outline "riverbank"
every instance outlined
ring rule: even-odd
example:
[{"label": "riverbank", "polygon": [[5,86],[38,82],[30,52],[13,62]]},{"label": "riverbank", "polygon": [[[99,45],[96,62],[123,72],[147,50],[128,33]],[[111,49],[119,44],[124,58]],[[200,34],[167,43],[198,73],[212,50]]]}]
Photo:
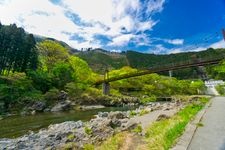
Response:
[{"label": "riverbank", "polygon": [[95,109],[83,110],[73,110],[61,112],[45,112],[37,113],[34,115],[29,115],[21,116],[20,114],[11,116],[9,116],[1,120],[0,121],[1,126],[0,131],[0,138],[16,138],[25,134],[29,133],[30,130],[36,132],[42,128],[46,128],[51,124],[56,124],[61,123],[67,121],[78,121],[80,120],[85,122],[90,120],[94,118],[94,115],[98,114],[98,112],[123,111],[133,110],[137,108],[139,106],[126,106],[122,107],[107,107]]},{"label": "riverbank", "polygon": [[81,148],[88,144],[100,143],[113,135],[118,132],[122,131],[131,130],[138,126],[138,125],[142,119],[141,118],[149,114],[159,111],[164,112],[165,110],[169,110],[183,106],[183,103],[169,102],[164,103],[152,103],[147,106],[143,106],[133,111],[128,111],[120,112],[122,111],[110,112],[106,112],[98,113],[95,119],[91,119],[90,121],[86,122],[79,121],[75,122],[76,121],[70,121],[54,125],[50,125],[47,129],[43,129],[36,133],[32,132],[28,134],[18,138],[14,139],[0,139],[0,148],[2,149],[6,148],[7,149],[35,149],[58,148],[63,148],[64,146],[73,145],[74,147],[74,142],[77,148]]}]

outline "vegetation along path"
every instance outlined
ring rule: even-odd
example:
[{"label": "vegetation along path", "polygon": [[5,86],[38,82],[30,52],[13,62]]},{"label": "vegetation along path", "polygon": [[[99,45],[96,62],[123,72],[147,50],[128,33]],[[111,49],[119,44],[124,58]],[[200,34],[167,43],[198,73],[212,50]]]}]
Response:
[{"label": "vegetation along path", "polygon": [[202,119],[202,121],[196,131],[190,144],[188,149],[191,150],[224,150],[225,148],[225,97],[216,97],[212,100],[212,104],[206,112]]}]

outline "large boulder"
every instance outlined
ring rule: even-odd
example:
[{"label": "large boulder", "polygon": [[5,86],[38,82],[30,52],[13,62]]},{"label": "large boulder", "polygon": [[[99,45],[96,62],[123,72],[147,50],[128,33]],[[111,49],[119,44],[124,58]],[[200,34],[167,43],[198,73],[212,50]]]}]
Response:
[{"label": "large boulder", "polygon": [[69,110],[71,105],[71,101],[67,100],[63,102],[60,102],[54,106],[51,110],[51,112],[57,112],[62,111]]},{"label": "large boulder", "polygon": [[121,119],[128,118],[127,113],[126,112],[116,111],[114,112],[110,112],[108,116],[109,119]]}]

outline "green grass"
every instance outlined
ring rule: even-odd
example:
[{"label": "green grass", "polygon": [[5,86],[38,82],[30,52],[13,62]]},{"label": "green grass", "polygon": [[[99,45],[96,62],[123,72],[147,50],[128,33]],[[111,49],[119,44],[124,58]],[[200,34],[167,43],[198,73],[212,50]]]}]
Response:
[{"label": "green grass", "polygon": [[85,146],[84,144],[84,150],[94,150],[94,148],[95,150],[94,145],[90,144],[86,144]]},{"label": "green grass", "polygon": [[198,127],[203,127],[204,125],[204,124],[200,122],[195,125]]},{"label": "green grass", "polygon": [[167,150],[173,146],[176,142],[176,139],[182,134],[185,129],[185,128],[188,123],[204,106],[208,100],[209,99],[203,98],[202,98],[198,101],[188,105],[183,109],[171,118],[169,119],[159,121],[154,123],[147,129],[146,136],[146,142],[148,143],[148,147],[149,149],[162,150]]},{"label": "green grass", "polygon": [[102,142],[104,143],[100,145],[102,146],[97,147],[96,150],[117,150],[121,148],[124,143],[124,142],[126,139],[128,133],[126,132],[122,132],[120,133],[119,133],[108,139],[104,142]]},{"label": "green grass", "polygon": [[139,134],[137,133],[142,133],[143,129],[141,125],[139,124],[137,127],[132,130],[132,132]]},{"label": "green grass", "polygon": [[142,116],[149,113],[149,111],[148,111],[144,109],[140,111],[139,115]]},{"label": "green grass", "polygon": [[129,114],[131,117],[138,115],[137,114],[135,110],[131,110]]}]

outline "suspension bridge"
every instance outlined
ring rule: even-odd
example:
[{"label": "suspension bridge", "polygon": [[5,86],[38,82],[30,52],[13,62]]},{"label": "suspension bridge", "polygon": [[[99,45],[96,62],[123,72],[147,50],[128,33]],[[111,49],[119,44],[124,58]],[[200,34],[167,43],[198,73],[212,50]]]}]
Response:
[{"label": "suspension bridge", "polygon": [[100,80],[95,83],[95,85],[99,85],[102,84],[103,94],[108,95],[110,92],[110,82],[116,81],[129,78],[141,76],[154,73],[169,72],[176,70],[188,68],[193,67],[205,66],[210,65],[217,64],[222,61],[225,57],[223,56],[215,58],[203,58],[205,59],[200,58],[196,59],[192,59],[180,62],[168,64],[166,65],[160,65],[142,70],[136,72],[128,73],[122,75],[110,77],[108,72],[107,70],[104,76],[104,79]]}]

